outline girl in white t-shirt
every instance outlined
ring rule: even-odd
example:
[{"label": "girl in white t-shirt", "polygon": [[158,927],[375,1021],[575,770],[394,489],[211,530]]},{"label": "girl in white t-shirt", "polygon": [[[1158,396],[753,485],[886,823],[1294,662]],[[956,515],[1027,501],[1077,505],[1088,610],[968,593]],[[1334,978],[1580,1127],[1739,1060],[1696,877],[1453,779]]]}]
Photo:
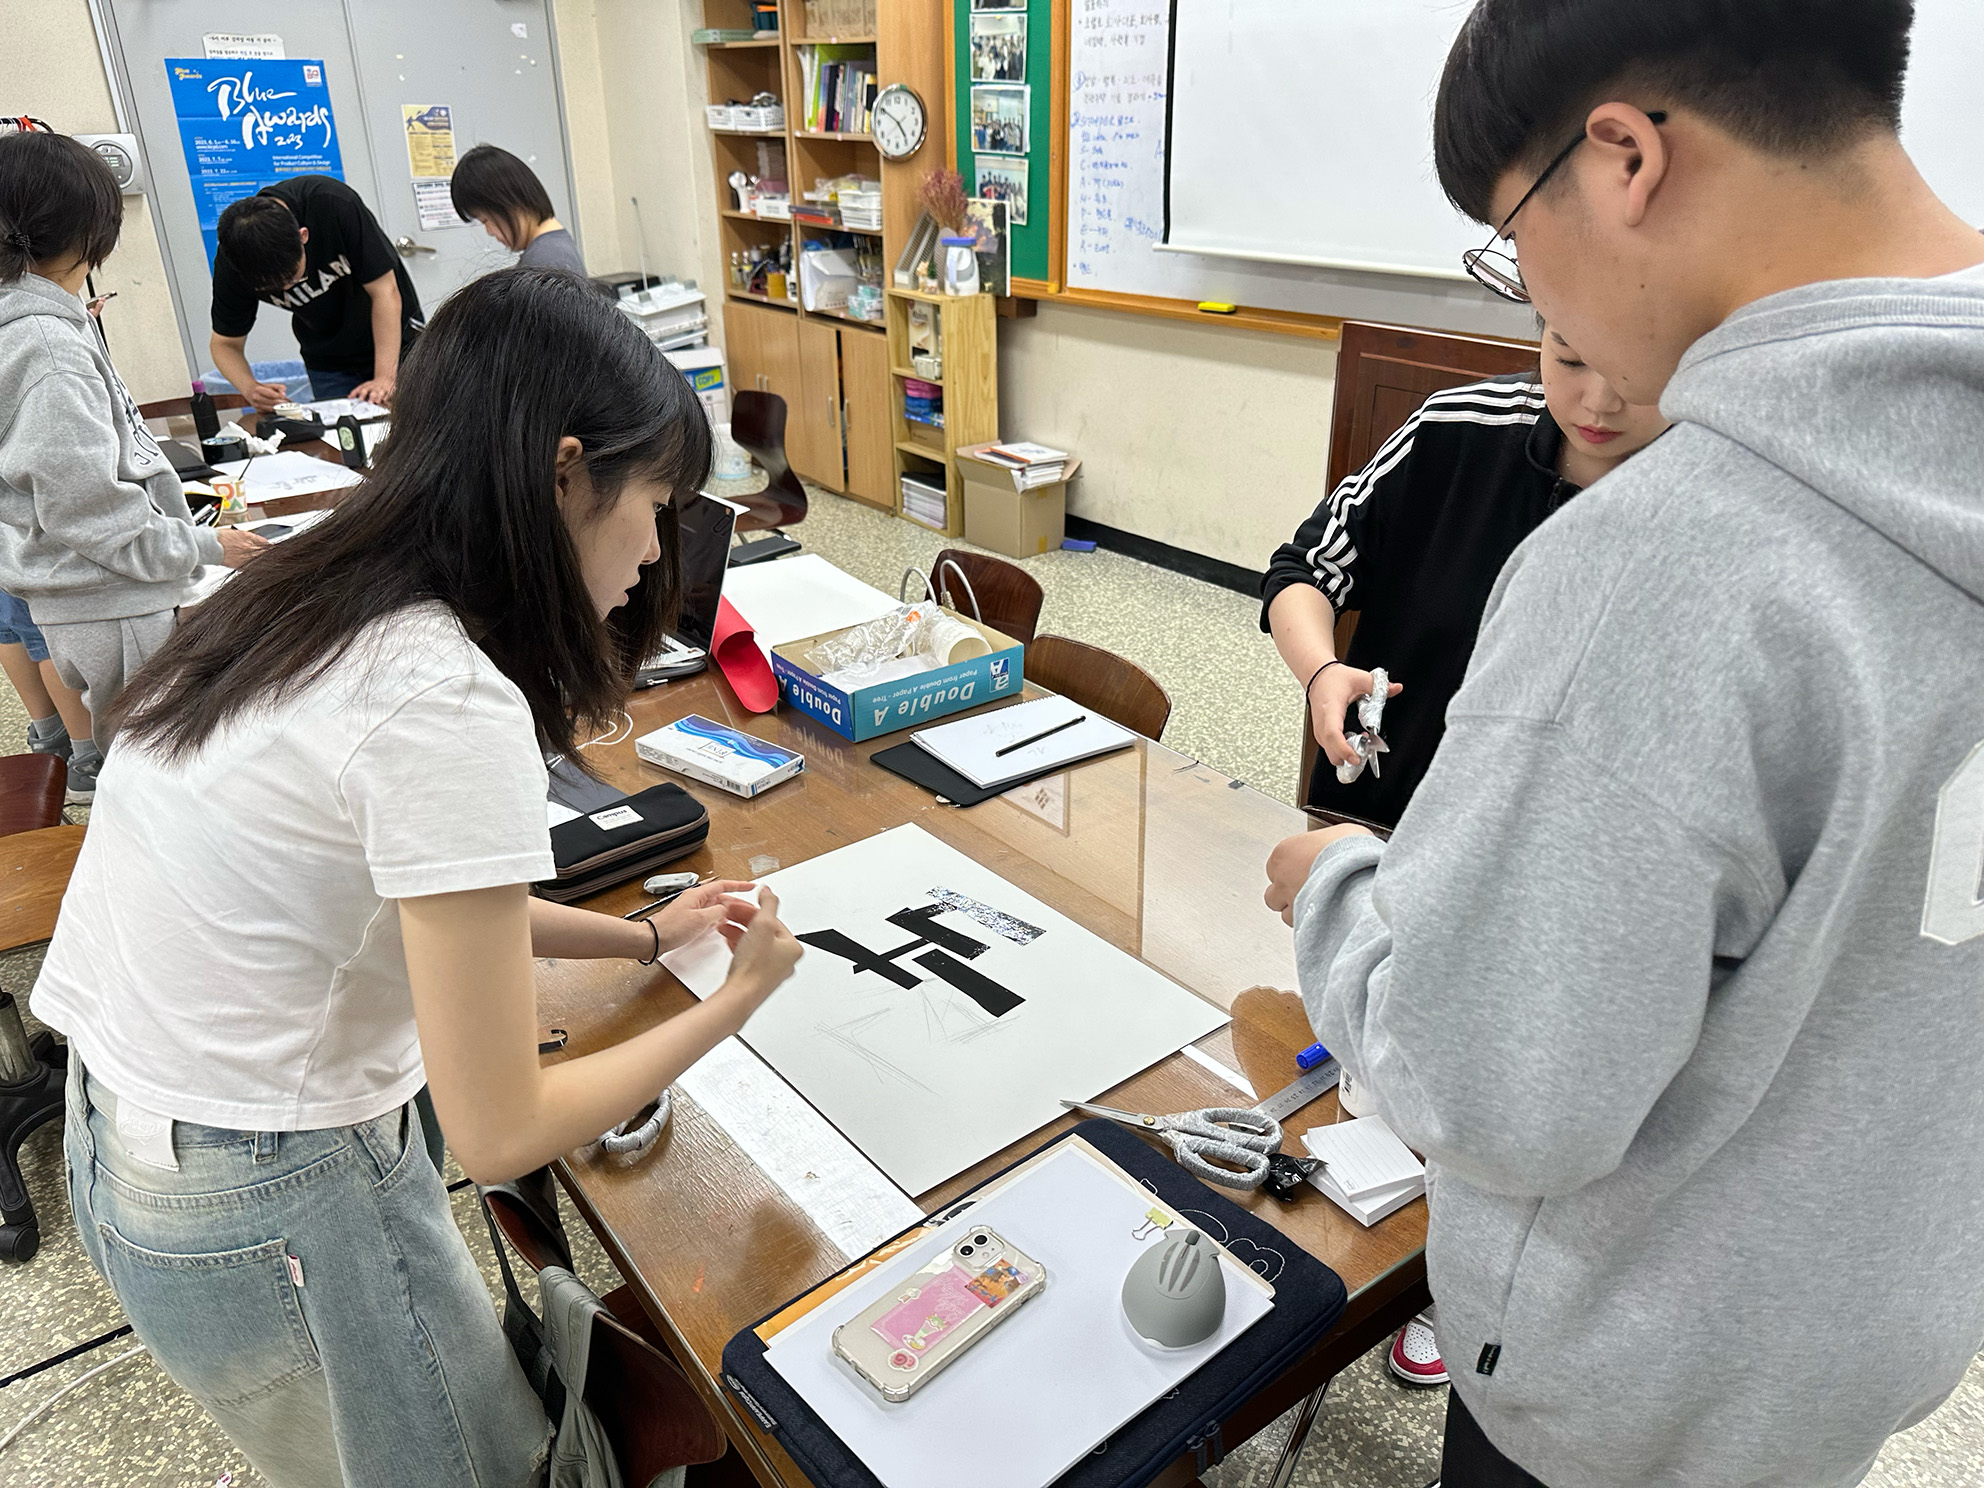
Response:
[{"label": "girl in white t-shirt", "polygon": [[[424,1082],[462,1168],[483,1183],[523,1174],[623,1121],[744,1020],[789,974],[800,952],[769,893],[753,904],[729,881],[694,891],[646,923],[531,899],[528,884],[552,876],[543,758],[602,728],[671,620],[678,575],[673,498],[705,477],[711,436],[695,395],[631,322],[580,279],[520,268],[470,283],[437,314],[407,364],[378,470],[330,518],[259,559],[199,609],[135,679],[35,998],[37,1014],[70,1038],[68,1179],[82,1241],[156,1359],[212,1412],[272,1484],[526,1485],[541,1471],[548,1424],[506,1343],[425,1151],[413,1097]],[[737,950],[729,982],[712,998],[611,1049],[544,1069],[536,1056],[533,956],[653,958],[714,925]]]}]

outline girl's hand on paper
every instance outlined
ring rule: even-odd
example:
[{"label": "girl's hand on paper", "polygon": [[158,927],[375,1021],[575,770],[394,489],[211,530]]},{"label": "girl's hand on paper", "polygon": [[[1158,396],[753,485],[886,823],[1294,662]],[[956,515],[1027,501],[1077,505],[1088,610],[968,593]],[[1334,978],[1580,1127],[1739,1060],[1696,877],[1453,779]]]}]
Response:
[{"label": "girl's hand on paper", "polygon": [[[700,885],[685,891],[663,909],[650,917],[658,932],[661,950],[668,951],[686,944],[711,928],[724,929],[739,905],[755,912],[755,903],[749,898],[755,887],[751,882],[720,880]],[[726,933],[734,951],[736,938]]]},{"label": "girl's hand on paper", "polygon": [[803,952],[803,946],[777,917],[779,902],[772,890],[760,887],[756,904],[740,897],[726,900],[727,920],[717,928],[733,948],[733,960],[725,982],[712,999],[735,1007],[741,1022],[790,976]]},{"label": "girl's hand on paper", "polygon": [[239,568],[252,557],[268,549],[271,545],[269,540],[255,533],[239,528],[220,528],[217,533],[222,549],[222,565],[231,568]]},{"label": "girl's hand on paper", "polygon": [[[1356,758],[1344,734],[1344,723],[1349,712],[1356,702],[1370,694],[1376,680],[1370,672],[1345,665],[1329,666],[1313,680],[1308,695],[1316,740],[1333,767]],[[1393,682],[1386,696],[1395,696],[1403,690],[1403,684]]]}]

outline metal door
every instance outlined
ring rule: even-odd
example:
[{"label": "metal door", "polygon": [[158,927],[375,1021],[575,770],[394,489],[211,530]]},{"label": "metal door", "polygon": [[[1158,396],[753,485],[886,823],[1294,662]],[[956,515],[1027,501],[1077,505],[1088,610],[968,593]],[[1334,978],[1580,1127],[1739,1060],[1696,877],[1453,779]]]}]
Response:
[{"label": "metal door", "polygon": [[[321,59],[337,127],[344,180],[367,202],[406,260],[424,309],[429,313],[466,280],[512,259],[476,225],[420,228],[402,105],[447,105],[452,111],[457,154],[479,142],[497,143],[528,160],[544,183],[560,220],[577,236],[549,0],[423,0],[416,5],[378,0],[291,0],[276,8],[261,0],[95,0],[94,8],[118,93],[133,130],[141,135],[153,183],[153,205],[191,376],[209,366],[211,279],[163,58],[204,55],[204,37],[214,33],[278,34],[286,57]],[[247,342],[250,362],[296,358],[298,353],[286,313],[264,310]]]}]

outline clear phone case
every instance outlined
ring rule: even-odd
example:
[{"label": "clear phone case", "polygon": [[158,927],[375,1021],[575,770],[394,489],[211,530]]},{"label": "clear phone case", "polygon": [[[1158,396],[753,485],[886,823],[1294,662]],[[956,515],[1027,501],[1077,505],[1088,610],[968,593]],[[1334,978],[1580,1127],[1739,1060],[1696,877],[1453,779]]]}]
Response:
[{"label": "clear phone case", "polygon": [[974,1227],[885,1296],[833,1331],[833,1350],[888,1401],[899,1404],[1047,1286],[1046,1268],[987,1227]]}]

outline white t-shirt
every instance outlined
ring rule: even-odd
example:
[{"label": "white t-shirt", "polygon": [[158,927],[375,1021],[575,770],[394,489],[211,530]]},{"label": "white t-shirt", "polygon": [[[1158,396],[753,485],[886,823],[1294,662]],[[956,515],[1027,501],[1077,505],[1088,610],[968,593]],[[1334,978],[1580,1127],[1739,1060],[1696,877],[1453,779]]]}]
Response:
[{"label": "white t-shirt", "polygon": [[555,872],[546,818],[547,775],[525,699],[439,603],[414,607],[377,622],[323,678],[289,699],[234,718],[196,754],[174,764],[133,743],[114,748],[103,770],[88,830],[33,999],[36,1015],[69,1037],[86,1065],[117,1094],[163,1116],[229,1128],[292,1131],[369,1121],[406,1101],[425,1083],[396,902],[400,898],[542,880]]}]

